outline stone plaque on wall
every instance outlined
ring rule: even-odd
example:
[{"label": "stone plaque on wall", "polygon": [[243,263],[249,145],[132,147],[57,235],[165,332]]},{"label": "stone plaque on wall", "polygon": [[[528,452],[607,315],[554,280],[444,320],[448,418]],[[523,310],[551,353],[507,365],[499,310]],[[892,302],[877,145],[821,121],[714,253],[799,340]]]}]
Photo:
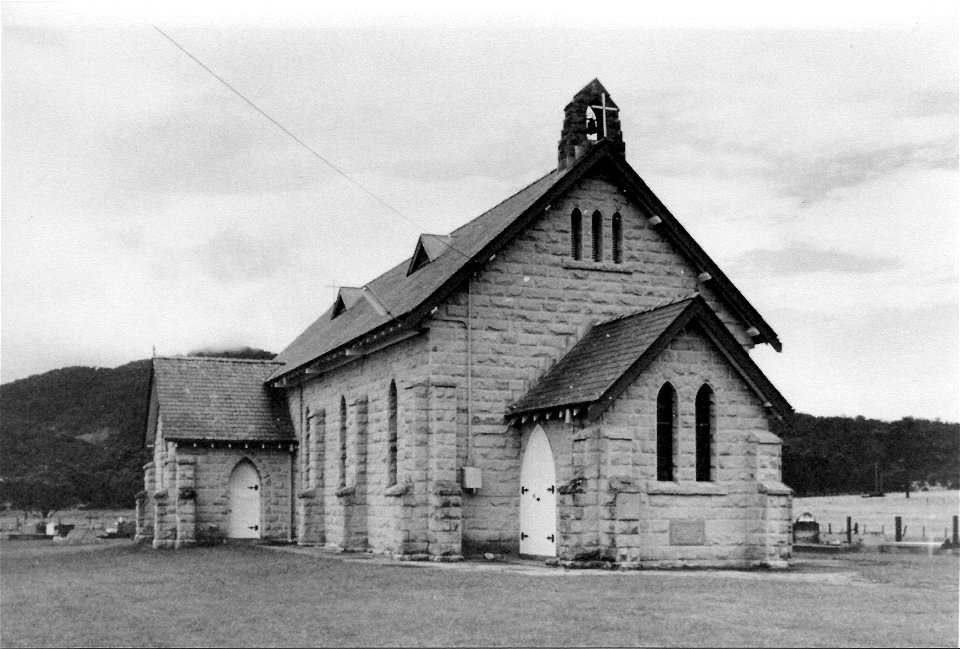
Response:
[{"label": "stone plaque on wall", "polygon": [[669,529],[670,545],[703,545],[706,543],[705,534],[705,525],[703,520],[671,520]]}]

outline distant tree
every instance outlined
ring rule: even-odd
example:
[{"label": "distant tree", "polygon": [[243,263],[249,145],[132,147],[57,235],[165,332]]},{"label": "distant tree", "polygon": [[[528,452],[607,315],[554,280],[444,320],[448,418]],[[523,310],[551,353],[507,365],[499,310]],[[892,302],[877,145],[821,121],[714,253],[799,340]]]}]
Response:
[{"label": "distant tree", "polygon": [[263,360],[272,360],[277,354],[266,350],[244,346],[239,348],[229,348],[225,349],[207,348],[191,352],[187,355],[193,356],[242,359]]},{"label": "distant tree", "polygon": [[47,519],[53,512],[74,506],[79,503],[76,491],[76,486],[65,473],[47,469],[43,469],[27,477],[7,479],[0,486],[0,500],[9,500],[15,508],[22,510],[26,513],[33,511],[39,512],[42,518]]}]

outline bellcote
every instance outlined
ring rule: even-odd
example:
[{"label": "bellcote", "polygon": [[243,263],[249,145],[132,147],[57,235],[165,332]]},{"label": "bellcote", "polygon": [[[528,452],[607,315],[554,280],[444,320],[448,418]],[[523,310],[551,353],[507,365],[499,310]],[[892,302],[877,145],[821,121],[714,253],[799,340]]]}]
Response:
[{"label": "bellcote", "polygon": [[595,143],[602,140],[607,140],[616,144],[616,148],[622,155],[625,151],[619,117],[619,109],[600,82],[595,78],[576,94],[570,103],[564,109],[564,120],[558,147],[558,170],[562,170],[569,166]]}]

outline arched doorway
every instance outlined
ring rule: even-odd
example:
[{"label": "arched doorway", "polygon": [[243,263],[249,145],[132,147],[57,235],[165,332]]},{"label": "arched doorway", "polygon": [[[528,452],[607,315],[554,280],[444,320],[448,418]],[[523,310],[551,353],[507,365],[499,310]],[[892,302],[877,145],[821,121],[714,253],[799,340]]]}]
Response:
[{"label": "arched doorway", "polygon": [[231,473],[228,484],[229,492],[229,501],[228,538],[242,539],[261,538],[260,521],[261,483],[259,474],[253,464],[247,460],[242,460],[236,466]]},{"label": "arched doorway", "polygon": [[523,457],[521,466],[520,505],[520,555],[556,556],[556,476],[554,460],[548,438],[542,428],[538,424],[530,434]]}]

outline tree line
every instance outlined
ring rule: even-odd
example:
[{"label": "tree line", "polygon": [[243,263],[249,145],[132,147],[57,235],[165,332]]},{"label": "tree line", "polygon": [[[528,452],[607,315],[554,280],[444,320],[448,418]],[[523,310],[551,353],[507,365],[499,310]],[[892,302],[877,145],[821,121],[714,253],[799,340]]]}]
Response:
[{"label": "tree line", "polygon": [[788,421],[776,424],[773,431],[783,439],[783,480],[799,496],[905,491],[925,485],[938,485],[955,489],[960,487],[960,424],[907,417],[891,422],[855,417],[822,417],[798,413]]}]

